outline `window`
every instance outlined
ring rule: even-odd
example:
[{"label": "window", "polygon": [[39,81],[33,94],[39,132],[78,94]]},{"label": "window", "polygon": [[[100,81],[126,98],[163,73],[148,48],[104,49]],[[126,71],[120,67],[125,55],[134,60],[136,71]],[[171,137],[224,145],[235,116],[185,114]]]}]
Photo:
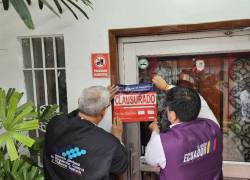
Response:
[{"label": "window", "polygon": [[42,37],[25,37],[20,39],[21,41],[23,60],[23,68],[27,99],[34,102],[37,107],[50,104],[59,104],[59,111],[67,113],[67,95],[66,82],[65,63],[64,40],[63,36],[44,36]]}]

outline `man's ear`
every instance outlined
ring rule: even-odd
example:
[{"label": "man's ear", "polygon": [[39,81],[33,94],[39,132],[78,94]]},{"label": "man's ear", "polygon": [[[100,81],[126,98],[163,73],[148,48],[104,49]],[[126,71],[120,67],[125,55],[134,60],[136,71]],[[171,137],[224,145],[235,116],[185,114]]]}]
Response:
[{"label": "man's ear", "polygon": [[103,118],[106,112],[106,108],[104,108],[100,113],[101,117]]}]

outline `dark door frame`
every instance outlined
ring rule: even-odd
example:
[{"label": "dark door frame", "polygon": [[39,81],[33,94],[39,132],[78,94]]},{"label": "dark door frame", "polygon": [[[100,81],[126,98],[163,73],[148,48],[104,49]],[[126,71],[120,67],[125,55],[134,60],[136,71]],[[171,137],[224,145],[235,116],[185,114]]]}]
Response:
[{"label": "dark door frame", "polygon": [[215,22],[203,23],[195,24],[191,24],[171,25],[165,26],[145,27],[137,28],[115,29],[110,29],[109,32],[109,42],[110,64],[110,70],[111,76],[110,74],[111,82],[112,84],[116,84],[119,83],[119,71],[118,48],[118,38],[123,37],[149,36],[154,35],[158,35],[177,34],[184,33],[199,32],[204,31],[227,30],[239,29],[243,28],[250,27],[250,19],[242,19],[238,20],[223,21]]}]

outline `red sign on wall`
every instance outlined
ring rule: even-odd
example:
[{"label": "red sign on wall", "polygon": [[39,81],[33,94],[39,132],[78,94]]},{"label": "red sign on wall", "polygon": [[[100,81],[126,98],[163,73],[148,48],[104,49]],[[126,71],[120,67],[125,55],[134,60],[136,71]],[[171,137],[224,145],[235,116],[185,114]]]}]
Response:
[{"label": "red sign on wall", "polygon": [[119,118],[124,122],[133,122],[152,121],[156,121],[157,119],[156,96],[156,92],[147,92],[143,93],[121,93],[117,94],[114,98],[114,117],[118,117]]},{"label": "red sign on wall", "polygon": [[108,78],[109,76],[109,54],[107,53],[93,53],[92,55],[91,53],[92,70],[92,74],[93,78]]}]

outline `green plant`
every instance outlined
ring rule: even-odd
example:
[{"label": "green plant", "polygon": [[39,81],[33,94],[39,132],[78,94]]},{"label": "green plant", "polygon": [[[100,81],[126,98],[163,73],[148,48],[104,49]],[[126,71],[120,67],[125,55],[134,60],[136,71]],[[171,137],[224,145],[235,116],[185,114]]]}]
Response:
[{"label": "green plant", "polygon": [[2,163],[2,167],[0,170],[0,180],[43,180],[44,178],[43,172],[41,168],[33,165],[26,160],[25,160],[21,158],[14,161],[11,161],[8,159],[1,161],[0,163]]},{"label": "green plant", "polygon": [[48,123],[50,119],[51,119],[56,115],[62,114],[55,111],[58,109],[58,105],[54,104],[52,105],[44,106],[40,107],[40,110],[38,112],[38,118],[40,122],[44,122]]},{"label": "green plant", "polygon": [[[8,10],[9,8],[9,4],[11,4],[19,15],[22,20],[29,29],[34,29],[34,24],[29,10],[27,5],[26,6],[25,0],[2,0],[4,10]],[[79,12],[80,11],[88,20],[89,18],[87,14],[78,2],[78,0],[53,0],[54,4],[57,8],[58,12],[61,14],[63,13],[62,6],[62,4],[73,14],[76,19],[78,19],[78,17],[72,7],[76,8]],[[38,0],[39,8],[42,9],[44,5],[48,7],[56,16],[61,17],[53,7],[49,1],[45,0]],[[89,7],[93,9],[93,6],[90,0],[81,0],[83,6]],[[26,0],[27,4],[29,5],[31,5],[31,0]]]},{"label": "green plant", "polygon": [[[58,105],[51,105],[40,107],[37,109],[31,102],[27,102],[19,106],[19,103],[23,93],[18,92],[13,89],[9,89],[6,95],[4,90],[0,88],[0,180],[43,180],[44,178],[42,168],[38,166],[37,156],[40,156],[43,148],[44,137],[30,138],[28,132],[32,130],[40,130],[43,132],[45,132],[47,124],[52,117],[60,113],[56,112]],[[25,155],[17,151],[20,147],[27,148],[29,153]],[[40,128],[42,124],[45,128]]]},{"label": "green plant", "polygon": [[[62,113],[55,111],[58,109],[58,105],[54,104],[55,105],[41,106],[38,112],[39,126],[39,130],[41,133],[45,133],[46,131],[46,127],[48,122],[55,116],[60,114]],[[43,148],[44,146],[44,136],[40,136],[40,137],[35,138],[35,142],[30,148],[29,146],[29,151],[31,155],[36,156],[40,156]]]},{"label": "green plant", "polygon": [[15,144],[17,140],[24,145],[31,147],[35,141],[33,139],[26,135],[28,131],[36,129],[40,126],[37,118],[36,120],[37,114],[34,108],[33,104],[30,102],[25,103],[19,106],[18,105],[20,100],[23,95],[23,93],[16,92],[15,89],[9,89],[7,95],[4,90],[0,88],[0,128],[2,132],[0,136],[0,146],[7,147],[7,151],[11,161],[18,159],[18,155],[17,150]]}]

